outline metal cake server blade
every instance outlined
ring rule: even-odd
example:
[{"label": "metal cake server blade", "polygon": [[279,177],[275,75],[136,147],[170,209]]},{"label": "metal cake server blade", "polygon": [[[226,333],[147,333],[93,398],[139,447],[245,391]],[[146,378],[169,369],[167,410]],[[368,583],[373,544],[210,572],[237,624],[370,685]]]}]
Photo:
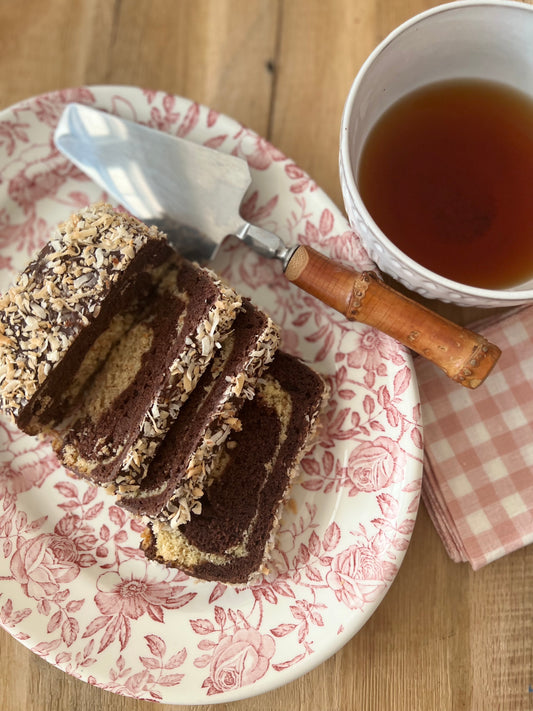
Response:
[{"label": "metal cake server blade", "polygon": [[170,240],[184,257],[204,263],[212,259],[225,236],[236,235],[268,257],[278,257],[285,263],[294,249],[287,248],[279,237],[240,218],[240,206],[252,179],[246,161],[234,157],[83,105],[72,103],[66,107],[55,130],[54,139],[57,148],[110,195],[134,215],[146,223],[155,224],[168,234]]},{"label": "metal cake server blade", "polygon": [[468,387],[477,387],[486,377],[500,355],[499,349],[481,336],[451,322],[386,285],[374,272],[357,272],[324,256],[309,246],[288,246],[276,235],[243,219],[240,214],[240,206],[251,181],[251,174],[245,161],[184,139],[178,138],[84,105],[72,103],[66,106],[53,136],[57,148],[110,195],[138,218],[163,230],[183,256],[204,263],[211,259],[226,236],[235,235],[263,256],[280,260],[287,279],[352,320],[359,321],[378,328],[437,365],[451,378]]}]

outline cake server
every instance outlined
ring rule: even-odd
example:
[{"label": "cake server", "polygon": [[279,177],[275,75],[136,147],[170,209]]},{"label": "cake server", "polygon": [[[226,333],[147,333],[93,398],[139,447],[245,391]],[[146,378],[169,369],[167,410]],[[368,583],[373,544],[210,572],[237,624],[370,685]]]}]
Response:
[{"label": "cake server", "polygon": [[352,320],[368,324],[391,336],[438,366],[452,379],[469,388],[475,388],[485,379],[500,355],[500,350],[482,336],[451,322],[386,285],[375,272],[358,272],[326,257],[309,246],[288,246],[276,235],[243,219],[240,214],[240,206],[252,180],[246,161],[187,140],[178,138],[84,105],[72,103],[66,107],[57,126],[54,137],[57,148],[104,190],[134,215],[148,224],[154,224],[167,233],[179,252],[191,259],[204,263],[211,259],[227,235],[234,235],[265,257],[279,259],[287,279]]}]

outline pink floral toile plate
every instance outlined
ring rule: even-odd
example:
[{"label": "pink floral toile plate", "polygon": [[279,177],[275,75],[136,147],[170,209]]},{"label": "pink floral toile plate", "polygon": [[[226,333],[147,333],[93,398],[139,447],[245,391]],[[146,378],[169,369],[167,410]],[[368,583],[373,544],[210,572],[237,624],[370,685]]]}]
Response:
[{"label": "pink floral toile plate", "polygon": [[[269,576],[248,587],[234,588],[194,580],[144,559],[138,548],[142,524],[130,518],[102,491],[69,477],[46,444],[18,432],[5,418],[0,419],[0,622],[16,639],[59,668],[95,686],[131,697],[175,704],[202,704],[233,701],[273,689],[314,668],[344,645],[366,622],[391,585],[408,546],[418,506],[422,467],[418,390],[409,354],[396,342],[364,325],[351,323],[285,281],[278,266],[229,239],[214,265],[233,285],[269,312],[283,328],[284,348],[311,363],[331,381],[332,393],[318,441],[301,463],[302,472],[282,523]],[[30,99],[0,113],[0,290],[5,290],[15,274],[47,239],[51,228],[76,209],[107,196],[54,149],[52,134],[63,108],[70,101],[84,102],[248,160],[254,182],[242,206],[245,218],[280,234],[288,243],[303,242],[364,269],[373,266],[339,210],[300,168],[260,137],[228,118],[182,98],[151,91],[110,86],[61,91]]]}]

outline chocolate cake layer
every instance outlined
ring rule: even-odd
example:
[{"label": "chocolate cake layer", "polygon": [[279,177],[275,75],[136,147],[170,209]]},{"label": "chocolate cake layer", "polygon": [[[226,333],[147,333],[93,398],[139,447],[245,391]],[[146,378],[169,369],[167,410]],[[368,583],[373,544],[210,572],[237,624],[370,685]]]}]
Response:
[{"label": "chocolate cake layer", "polygon": [[295,358],[279,351],[265,376],[258,381],[256,399],[245,403],[241,411],[242,430],[232,435],[221,452],[212,480],[203,496],[201,513],[193,514],[189,522],[173,529],[167,521],[151,520],[143,535],[142,547],[147,557],[202,579],[219,581],[230,584],[246,584],[259,572],[267,572],[266,563],[279,523],[281,507],[287,497],[299,460],[308,444],[326,393],[325,383],[320,376]]},{"label": "chocolate cake layer", "polygon": [[[257,309],[248,301],[244,301],[243,310],[236,318],[231,333],[225,341],[220,352],[206,371],[157,450],[152,461],[144,459],[145,466],[139,479],[137,473],[130,470],[129,475],[135,487],[131,493],[122,494],[119,504],[137,515],[161,515],[174,526],[189,520],[191,511],[200,511],[199,500],[217,451],[233,430],[240,428],[239,411],[246,398],[253,398],[256,379],[272,359],[279,345],[279,332],[268,316]],[[124,477],[129,473],[123,468]]]},{"label": "chocolate cake layer", "polygon": [[227,334],[241,306],[241,298],[231,289],[220,282],[207,270],[199,268],[176,255],[164,275],[143,314],[113,348],[104,364],[87,386],[78,416],[75,420],[64,423],[55,445],[62,463],[73,472],[98,484],[116,488],[115,480],[125,458],[131,449],[146,440],[148,449],[152,436],[162,437],[209,364],[217,347]]},{"label": "chocolate cake layer", "polygon": [[[109,205],[98,204],[81,211],[56,228],[46,246],[17,278],[14,284],[0,300],[0,394],[3,411],[10,415],[19,428],[31,434],[36,434],[61,419],[84,385],[82,378],[88,379],[105,358],[113,343],[130,324],[129,315],[154,287],[154,273],[173,253],[165,235],[129,216],[115,211]],[[99,339],[99,347],[93,350],[93,360],[85,361],[83,371],[79,372],[86,353]],[[117,320],[110,326],[117,311],[123,314],[123,321]]]}]

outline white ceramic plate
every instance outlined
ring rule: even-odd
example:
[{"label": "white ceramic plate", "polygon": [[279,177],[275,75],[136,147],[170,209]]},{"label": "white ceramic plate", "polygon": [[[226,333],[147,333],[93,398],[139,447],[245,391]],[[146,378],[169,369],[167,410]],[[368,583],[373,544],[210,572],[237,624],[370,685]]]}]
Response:
[{"label": "white ceramic plate", "polygon": [[[67,476],[46,444],[18,432],[6,419],[0,419],[0,622],[10,633],[37,654],[68,673],[104,689],[135,698],[178,704],[227,702],[271,690],[312,669],[343,646],[369,618],[393,581],[409,542],[418,506],[422,467],[418,391],[410,358],[401,345],[363,325],[353,324],[286,282],[277,264],[259,258],[242,245],[229,242],[217,258],[217,266],[238,289],[270,312],[283,328],[285,349],[304,358],[329,378],[333,391],[318,443],[302,462],[303,474],[284,517],[270,575],[251,587],[235,589],[214,583],[198,582],[144,559],[138,548],[141,525],[128,517],[104,492]],[[303,242],[364,269],[372,266],[342,214],[304,172],[264,140],[232,120],[182,98],[126,87],[93,87],[52,93],[25,101],[0,113],[0,291],[47,239],[51,228],[78,208],[106,196],[55,150],[51,135],[64,106],[69,101],[82,101],[249,160],[254,183],[244,202],[244,217],[279,233],[288,243]]]}]

